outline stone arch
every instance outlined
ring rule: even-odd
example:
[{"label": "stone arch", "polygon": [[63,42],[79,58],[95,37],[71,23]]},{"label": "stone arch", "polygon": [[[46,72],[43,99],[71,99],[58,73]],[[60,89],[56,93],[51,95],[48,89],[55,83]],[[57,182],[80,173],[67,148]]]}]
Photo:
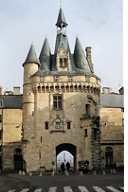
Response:
[{"label": "stone arch", "polygon": [[56,158],[58,154],[63,151],[67,151],[71,153],[73,155],[74,159],[74,170],[78,169],[76,168],[77,162],[76,164],[77,159],[76,161],[77,153],[77,147],[74,145],[70,143],[65,143],[61,144],[57,146],[56,147]]},{"label": "stone arch", "polygon": [[16,148],[14,151],[14,170],[18,171],[19,170],[23,170],[23,163],[22,152],[20,148]]},{"label": "stone arch", "polygon": [[113,148],[109,146],[110,147],[106,147],[105,150],[105,165],[107,168],[111,168],[113,165]]}]

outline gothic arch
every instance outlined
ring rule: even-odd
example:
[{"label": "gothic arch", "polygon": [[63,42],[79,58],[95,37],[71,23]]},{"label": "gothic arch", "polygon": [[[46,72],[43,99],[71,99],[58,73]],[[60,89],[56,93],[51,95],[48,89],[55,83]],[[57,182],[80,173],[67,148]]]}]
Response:
[{"label": "gothic arch", "polygon": [[14,170],[18,171],[19,170],[23,170],[23,163],[22,152],[20,148],[16,148],[14,151]]},{"label": "gothic arch", "polygon": [[75,145],[68,143],[64,143],[62,144],[61,144],[57,146],[56,147],[56,158],[58,154],[63,151],[67,151],[71,153],[73,155],[74,159],[74,167],[76,171],[76,161],[77,147]]},{"label": "gothic arch", "polygon": [[106,147],[105,150],[105,164],[107,168],[111,168],[113,165],[113,148],[109,146],[110,147]]}]

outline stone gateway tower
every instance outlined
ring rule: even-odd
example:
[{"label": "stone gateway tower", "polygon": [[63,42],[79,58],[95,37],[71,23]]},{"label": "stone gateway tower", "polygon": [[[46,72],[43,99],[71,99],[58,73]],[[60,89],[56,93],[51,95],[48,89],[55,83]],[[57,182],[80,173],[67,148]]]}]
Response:
[{"label": "stone gateway tower", "polygon": [[75,170],[79,170],[79,161],[89,161],[89,170],[94,167],[99,168],[101,163],[100,137],[99,120],[99,115],[98,110],[99,104],[100,84],[100,80],[94,73],[91,55],[91,47],[86,47],[86,56],[79,40],[77,36],[76,40],[74,54],[71,53],[66,32],[67,25],[62,8],[60,9],[56,25],[57,29],[57,33],[54,54],[51,53],[49,46],[48,40],[46,37],[38,60],[33,44],[31,46],[27,58],[23,65],[24,69],[23,105],[23,127],[22,144],[23,142],[22,150],[24,163],[24,167],[27,172],[38,171],[43,167],[47,170],[52,169],[53,165],[56,165],[56,158],[59,153],[64,150],[68,151],[73,155]]}]

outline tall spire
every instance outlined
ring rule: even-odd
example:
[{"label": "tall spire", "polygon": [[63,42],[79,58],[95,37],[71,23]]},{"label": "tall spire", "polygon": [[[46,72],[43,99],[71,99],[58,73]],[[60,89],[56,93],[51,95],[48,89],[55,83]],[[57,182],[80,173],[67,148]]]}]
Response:
[{"label": "tall spire", "polygon": [[62,8],[60,8],[60,9],[57,21],[56,26],[62,29],[63,28],[67,26],[68,25],[65,18]]},{"label": "tall spire", "polygon": [[76,37],[76,41],[75,45],[74,54],[75,63],[77,68],[84,70],[87,72],[90,72],[90,68],[87,61],[85,56],[84,51],[78,38],[79,37]]},{"label": "tall spire", "polygon": [[41,65],[40,69],[43,70],[49,71],[50,69],[50,58],[51,54],[49,45],[47,37],[46,37],[44,41],[44,43],[40,54],[39,58]]},{"label": "tall spire", "polygon": [[27,57],[23,65],[26,63],[38,63],[36,64],[40,65],[39,62],[39,60],[37,58],[36,52],[33,44],[32,43],[28,53]]}]

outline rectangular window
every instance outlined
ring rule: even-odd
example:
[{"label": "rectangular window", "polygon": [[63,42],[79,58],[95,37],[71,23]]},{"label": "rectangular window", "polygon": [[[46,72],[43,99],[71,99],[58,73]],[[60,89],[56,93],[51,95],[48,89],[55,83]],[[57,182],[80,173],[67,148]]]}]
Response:
[{"label": "rectangular window", "polygon": [[121,112],[124,112],[124,108],[121,108]]},{"label": "rectangular window", "polygon": [[58,110],[62,109],[62,96],[60,95],[56,95],[58,96],[53,96],[53,109],[60,109]]},{"label": "rectangular window", "polygon": [[2,115],[0,115],[0,124],[2,121]]},{"label": "rectangular window", "polygon": [[64,65],[66,68],[67,64],[67,58],[64,58]]},{"label": "rectangular window", "polygon": [[56,122],[56,129],[60,129],[60,122]]},{"label": "rectangular window", "polygon": [[124,119],[122,119],[122,127],[124,127]]},{"label": "rectangular window", "polygon": [[42,135],[40,138],[40,142],[42,143]]},{"label": "rectangular window", "polygon": [[0,131],[0,141],[2,138],[2,131]]},{"label": "rectangular window", "polygon": [[86,110],[85,108],[86,112],[86,115],[90,115],[90,104],[86,104],[85,106]]},{"label": "rectangular window", "polygon": [[39,159],[41,159],[41,152],[39,152]]},{"label": "rectangular window", "polygon": [[87,129],[85,129],[85,133],[84,136],[87,137]]},{"label": "rectangular window", "polygon": [[48,129],[49,127],[49,123],[47,122],[45,122],[45,129]]},{"label": "rectangular window", "polygon": [[71,129],[71,122],[67,122],[67,129]]},{"label": "rectangular window", "polygon": [[63,66],[63,62],[62,58],[59,59],[60,65],[61,68]]}]

